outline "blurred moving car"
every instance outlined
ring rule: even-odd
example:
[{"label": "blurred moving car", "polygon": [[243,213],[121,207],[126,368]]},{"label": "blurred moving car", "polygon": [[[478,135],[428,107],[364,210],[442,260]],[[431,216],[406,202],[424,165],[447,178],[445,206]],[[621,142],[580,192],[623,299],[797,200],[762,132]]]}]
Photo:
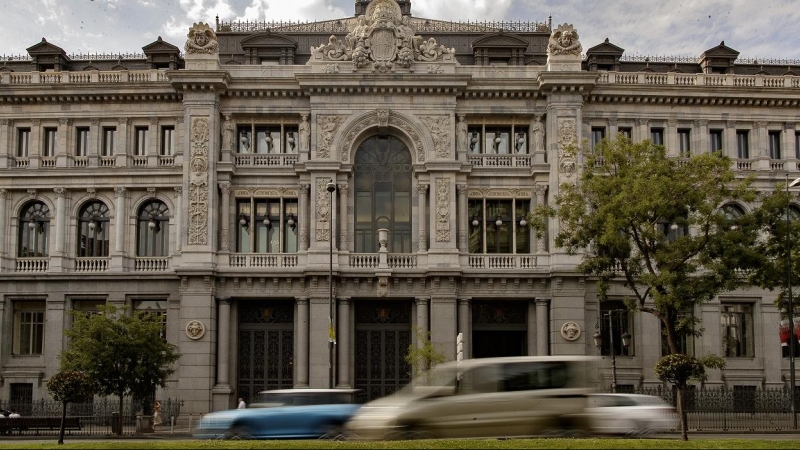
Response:
[{"label": "blurred moving car", "polygon": [[581,434],[589,431],[583,413],[586,406],[586,395],[591,392],[586,383],[587,373],[596,358],[575,356],[553,356],[549,357],[517,357],[474,359],[438,365],[393,395],[366,403],[347,424],[346,429],[355,438],[383,440],[392,439],[524,436],[547,434]]},{"label": "blurred moving car", "polygon": [[593,432],[601,434],[613,434],[633,436],[641,436],[656,432],[669,431],[677,426],[676,410],[659,397],[644,395],[616,393],[605,393],[601,394],[593,394],[589,396],[586,414]]},{"label": "blurred moving car", "polygon": [[205,439],[289,439],[318,438],[341,439],[344,425],[361,405],[355,403],[356,389],[287,389],[260,392],[257,401],[248,408],[213,412],[206,415],[199,421],[193,432],[194,438]]}]

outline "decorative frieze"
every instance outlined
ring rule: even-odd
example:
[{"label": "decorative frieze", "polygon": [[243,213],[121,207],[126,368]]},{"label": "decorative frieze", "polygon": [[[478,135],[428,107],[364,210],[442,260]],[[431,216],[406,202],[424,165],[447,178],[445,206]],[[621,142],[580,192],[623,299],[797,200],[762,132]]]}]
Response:
[{"label": "decorative frieze", "polygon": [[528,188],[467,188],[467,194],[469,198],[514,198],[527,199],[531,198],[531,194]]},{"label": "decorative frieze", "polygon": [[247,187],[239,187],[234,190],[235,197],[276,198],[280,197],[295,198],[298,196],[298,189],[293,187],[288,188],[286,187],[268,188]]},{"label": "decorative frieze", "polygon": [[189,203],[188,207],[189,217],[189,228],[188,245],[208,245],[208,211],[209,207],[208,166],[208,150],[209,128],[208,118],[202,117],[196,117],[191,120],[191,138],[190,142],[191,154],[189,185]]},{"label": "decorative frieze", "polygon": [[450,158],[450,120],[449,116],[420,116],[419,118],[429,131],[433,140],[435,153],[438,159],[446,159]]},{"label": "decorative frieze", "polygon": [[318,158],[325,159],[330,157],[331,146],[337,130],[339,126],[343,123],[345,118],[344,116],[330,115],[317,115],[318,135],[317,150],[316,150]]},{"label": "decorative frieze", "polygon": [[326,242],[330,240],[330,223],[332,215],[332,207],[330,194],[327,190],[327,186],[328,180],[320,178],[316,180],[316,234],[318,242]]},{"label": "decorative frieze", "polygon": [[565,179],[570,179],[575,175],[576,169],[575,145],[577,140],[575,119],[564,119],[559,122],[558,131],[558,149],[559,171],[559,177]]},{"label": "decorative frieze", "polygon": [[446,178],[436,178],[436,242],[450,242],[451,238],[450,227],[450,179]]}]

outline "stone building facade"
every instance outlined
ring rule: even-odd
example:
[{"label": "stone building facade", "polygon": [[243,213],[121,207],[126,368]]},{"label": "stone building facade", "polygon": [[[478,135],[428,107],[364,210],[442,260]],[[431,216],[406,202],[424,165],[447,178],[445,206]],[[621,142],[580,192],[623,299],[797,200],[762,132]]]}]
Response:
[{"label": "stone building facade", "polygon": [[[0,68],[0,398],[21,402],[47,397],[45,382],[57,369],[71,309],[90,311],[103,302],[159,312],[165,317],[166,337],[183,353],[176,372],[159,396],[182,399],[186,414],[225,409],[263,389],[336,386],[362,388],[366,399],[388,395],[410,379],[403,356],[409,346],[428,333],[435,347],[455,359],[456,335],[463,332],[466,357],[533,355],[609,355],[611,348],[595,349],[593,332],[632,334],[632,346],[617,349],[618,384],[634,387],[660,384],[652,371],[662,352],[658,321],[646,314],[618,315],[610,328],[597,319],[615,303],[599,305],[593,283],[574,270],[580,256],[569,256],[554,246],[555,222],[542,240],[530,232],[524,214],[555,196],[560,182],[575,179],[584,162],[562,151],[571,143],[593,144],[619,133],[664,144],[675,158],[717,150],[731,156],[739,175],[756,175],[759,189],[798,174],[800,77],[794,63],[736,61],[739,53],[722,43],[694,59],[637,60],[609,41],[584,50],[574,26],[543,23],[453,23],[412,17],[410,1],[356,1],[354,17],[308,24],[194,24],[182,50],[160,39],[144,47],[142,55],[93,60],[72,56],[44,39]],[[773,293],[749,289],[728,293],[692,312],[702,318],[705,335],[685,344],[689,352],[727,355],[728,368],[711,374],[709,385],[780,386],[788,382],[788,360],[781,355]],[[604,364],[595,382],[607,386],[611,378],[610,364]],[[329,376],[329,339],[334,338],[333,380]],[[724,205],[733,214],[753,205]]]}]

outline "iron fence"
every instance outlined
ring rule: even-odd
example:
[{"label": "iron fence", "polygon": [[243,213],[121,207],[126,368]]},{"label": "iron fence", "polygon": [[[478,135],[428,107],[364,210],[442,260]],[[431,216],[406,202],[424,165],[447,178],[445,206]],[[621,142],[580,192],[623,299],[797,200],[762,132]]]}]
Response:
[{"label": "iron fence", "polygon": [[[690,386],[686,393],[686,406],[688,426],[689,431],[783,431],[792,430],[793,426],[791,407],[791,390],[787,388],[760,388],[752,386],[742,386],[711,388],[702,388],[695,386]],[[660,397],[669,404],[676,406],[677,398],[677,390],[661,387],[649,387],[636,389],[626,389],[628,393],[642,394]],[[795,395],[795,410],[800,412],[800,395]]]},{"label": "iron fence", "polygon": [[[0,423],[0,436],[36,436],[59,435],[63,404],[59,402],[43,399],[22,404],[0,400],[0,410],[15,410],[21,414],[23,420],[3,419]],[[102,398],[87,402],[68,404],[65,434],[73,436],[100,435],[116,435],[118,425],[119,401],[111,398]],[[142,402],[124,399],[122,411],[122,434],[135,434],[140,430],[139,422],[142,411]],[[180,414],[181,401],[168,398],[162,402],[161,414],[165,425]]]}]

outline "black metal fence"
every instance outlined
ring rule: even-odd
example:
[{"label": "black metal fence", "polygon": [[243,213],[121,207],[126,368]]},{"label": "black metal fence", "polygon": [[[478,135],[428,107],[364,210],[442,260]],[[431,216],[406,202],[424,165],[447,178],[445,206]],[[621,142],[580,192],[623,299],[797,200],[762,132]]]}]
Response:
[{"label": "black metal fence", "polygon": [[[0,419],[0,439],[6,436],[59,435],[63,404],[52,400],[40,400],[26,403],[8,402],[0,400],[0,410],[16,410],[23,419]],[[69,403],[67,410],[66,435],[78,436],[91,435],[112,435],[117,434],[119,411],[119,401],[109,398],[103,398],[83,403]],[[135,434],[141,430],[140,424],[142,412],[141,402],[124,399],[122,413],[122,434]],[[162,427],[168,427],[172,418],[176,419],[180,413],[181,401],[169,398],[161,401]]]},{"label": "black metal fence", "polygon": [[[691,385],[686,394],[686,400],[688,427],[689,431],[788,431],[793,430],[791,406],[791,390],[787,388],[758,388],[754,386],[736,386],[732,389],[727,387],[711,388],[702,388]],[[677,399],[677,390],[667,388],[657,387],[655,388],[643,388],[625,391],[632,393],[656,396],[675,406]],[[795,413],[800,412],[800,395],[795,392]]]}]

